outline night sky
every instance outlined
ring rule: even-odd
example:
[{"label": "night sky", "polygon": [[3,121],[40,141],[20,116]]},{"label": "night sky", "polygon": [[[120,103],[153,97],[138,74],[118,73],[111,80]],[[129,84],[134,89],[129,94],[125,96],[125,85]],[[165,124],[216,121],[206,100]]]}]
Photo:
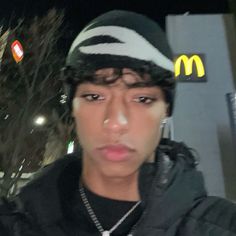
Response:
[{"label": "night sky", "polygon": [[66,41],[70,41],[70,39],[74,38],[81,29],[83,27],[91,20],[97,16],[109,10],[116,9],[121,9],[135,11],[146,15],[155,20],[164,28],[165,22],[165,16],[169,14],[182,14],[189,12],[190,14],[228,13],[229,11],[227,0],[167,0],[163,1],[155,0],[106,0],[52,0],[0,0],[0,24],[4,24],[7,28],[10,20],[12,25],[19,17],[29,19],[36,15],[41,15],[46,13],[48,9],[55,7],[61,9],[65,9],[65,18],[64,23],[67,28],[67,34],[64,36]]}]

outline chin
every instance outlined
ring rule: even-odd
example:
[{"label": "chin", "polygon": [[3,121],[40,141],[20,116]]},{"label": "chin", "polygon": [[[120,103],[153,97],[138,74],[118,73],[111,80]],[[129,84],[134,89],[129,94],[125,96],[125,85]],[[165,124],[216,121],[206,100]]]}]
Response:
[{"label": "chin", "polygon": [[115,166],[111,167],[106,167],[106,168],[101,170],[101,172],[102,172],[104,176],[111,178],[125,178],[133,176],[137,174],[138,170],[139,169],[125,167]]}]

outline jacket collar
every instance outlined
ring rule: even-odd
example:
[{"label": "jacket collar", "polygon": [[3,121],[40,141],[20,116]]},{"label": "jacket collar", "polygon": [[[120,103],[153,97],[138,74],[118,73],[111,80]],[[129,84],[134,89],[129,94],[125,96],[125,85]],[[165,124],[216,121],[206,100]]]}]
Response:
[{"label": "jacket collar", "polygon": [[202,198],[206,197],[206,193],[203,180],[202,173],[196,170],[197,161],[188,147],[183,143],[179,143],[168,140],[162,140],[157,151],[155,165],[156,165],[153,177],[148,179],[146,170],[141,169],[139,179],[139,183],[144,205],[145,203],[143,218],[140,222],[142,222],[142,227],[138,231],[140,235],[147,235],[147,233],[141,231],[150,228],[155,228],[161,230],[165,230],[176,222],[190,211]]}]

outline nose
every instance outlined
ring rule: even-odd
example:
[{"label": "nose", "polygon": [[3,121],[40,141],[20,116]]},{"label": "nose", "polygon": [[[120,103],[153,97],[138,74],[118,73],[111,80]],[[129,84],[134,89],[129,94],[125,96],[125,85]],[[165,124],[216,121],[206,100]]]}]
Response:
[{"label": "nose", "polygon": [[126,104],[120,99],[113,99],[107,105],[104,118],[104,126],[105,130],[109,132],[121,134],[126,132],[128,129],[129,122],[128,115],[128,110]]}]

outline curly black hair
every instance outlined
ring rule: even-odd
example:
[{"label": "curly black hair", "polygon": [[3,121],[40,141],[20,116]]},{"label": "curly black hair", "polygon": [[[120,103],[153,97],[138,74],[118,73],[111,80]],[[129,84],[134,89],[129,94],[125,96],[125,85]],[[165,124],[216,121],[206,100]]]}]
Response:
[{"label": "curly black hair", "polygon": [[[123,68],[115,68],[113,73],[112,78],[107,79],[107,77],[95,76],[96,69],[83,65],[81,65],[76,69],[70,66],[67,66],[62,69],[61,78],[63,80],[65,89],[65,93],[67,97],[67,102],[72,110],[72,102],[76,89],[80,84],[88,82],[94,84],[105,85],[113,83],[122,76],[122,72]],[[157,66],[151,63],[145,63],[142,65],[137,67],[130,68],[137,73],[142,80],[136,84],[135,82],[135,87],[149,87],[156,86],[160,87],[163,91],[165,96],[165,101],[169,104],[168,115],[171,116],[173,109],[173,103],[175,95],[176,82],[172,73],[172,72],[158,68]],[[127,85],[129,88],[130,86],[128,83]]]}]

